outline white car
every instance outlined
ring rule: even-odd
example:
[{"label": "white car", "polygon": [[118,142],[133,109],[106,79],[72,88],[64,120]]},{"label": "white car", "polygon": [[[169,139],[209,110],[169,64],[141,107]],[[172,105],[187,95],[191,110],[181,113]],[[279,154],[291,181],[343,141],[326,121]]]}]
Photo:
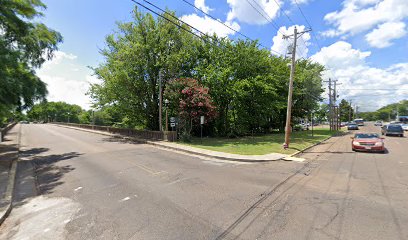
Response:
[{"label": "white car", "polygon": [[376,121],[374,124],[374,126],[382,126],[383,124],[383,122],[381,121]]},{"label": "white car", "polygon": [[408,124],[402,124],[401,126],[404,131],[408,131]]}]

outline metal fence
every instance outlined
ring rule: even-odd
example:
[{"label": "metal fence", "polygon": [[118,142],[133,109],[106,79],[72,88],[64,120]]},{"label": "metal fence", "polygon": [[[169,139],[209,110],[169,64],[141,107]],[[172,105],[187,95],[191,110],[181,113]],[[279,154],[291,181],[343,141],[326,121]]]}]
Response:
[{"label": "metal fence", "polygon": [[103,126],[83,124],[67,123],[60,122],[56,122],[52,124],[56,124],[63,125],[82,128],[87,129],[102,131],[108,132],[110,133],[133,137],[146,140],[167,141],[173,142],[177,140],[177,132],[175,131],[156,131],[140,130],[124,128],[119,128],[108,126]]}]

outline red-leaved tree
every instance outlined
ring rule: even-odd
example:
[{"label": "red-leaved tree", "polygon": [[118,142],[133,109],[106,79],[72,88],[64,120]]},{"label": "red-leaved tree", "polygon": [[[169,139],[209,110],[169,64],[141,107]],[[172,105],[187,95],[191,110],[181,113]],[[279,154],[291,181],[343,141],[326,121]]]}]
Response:
[{"label": "red-leaved tree", "polygon": [[200,124],[200,117],[204,116],[205,120],[204,125],[211,121],[216,117],[216,110],[214,104],[212,103],[208,88],[201,85],[196,79],[190,78],[177,78],[168,82],[164,95],[164,97],[170,101],[170,109],[178,112],[179,118],[179,128],[181,128],[184,134],[190,135],[193,127]]}]

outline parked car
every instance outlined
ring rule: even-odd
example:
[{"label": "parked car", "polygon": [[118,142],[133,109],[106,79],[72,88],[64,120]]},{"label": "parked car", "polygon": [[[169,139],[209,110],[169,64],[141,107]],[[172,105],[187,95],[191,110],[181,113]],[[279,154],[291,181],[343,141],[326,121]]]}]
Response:
[{"label": "parked car", "polygon": [[29,122],[24,120],[19,122],[21,123],[19,124],[29,124]]},{"label": "parked car", "polygon": [[408,124],[402,124],[401,126],[404,131],[408,131]]},{"label": "parked car", "polygon": [[359,128],[357,124],[353,123],[349,123],[347,126],[347,130],[359,130]]},{"label": "parked car", "polygon": [[385,151],[384,138],[380,137],[377,133],[356,133],[352,139],[352,150],[355,151],[363,151],[376,152],[380,152],[384,153]]},{"label": "parked car", "polygon": [[381,130],[382,135],[388,136],[390,135],[394,136],[398,136],[403,137],[404,135],[404,131],[401,125],[397,124],[390,124],[388,125],[384,125]]},{"label": "parked car", "polygon": [[359,126],[364,126],[364,120],[362,119],[354,119],[354,122]]},{"label": "parked car", "polygon": [[383,122],[379,120],[375,122],[374,125],[375,126],[382,126],[383,124]]}]

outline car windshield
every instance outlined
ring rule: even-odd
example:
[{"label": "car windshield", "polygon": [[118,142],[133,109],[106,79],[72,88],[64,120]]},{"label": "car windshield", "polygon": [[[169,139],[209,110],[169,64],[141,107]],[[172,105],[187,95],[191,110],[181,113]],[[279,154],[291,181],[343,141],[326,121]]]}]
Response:
[{"label": "car windshield", "polygon": [[388,128],[390,130],[400,130],[402,127],[399,125],[389,125]]},{"label": "car windshield", "polygon": [[356,134],[355,137],[357,139],[361,139],[370,138],[368,139],[378,138],[379,136],[378,134],[374,133],[363,133],[361,134]]},{"label": "car windshield", "polygon": [[354,124],[349,124],[349,126],[357,126],[357,124],[356,124],[352,123]]}]

